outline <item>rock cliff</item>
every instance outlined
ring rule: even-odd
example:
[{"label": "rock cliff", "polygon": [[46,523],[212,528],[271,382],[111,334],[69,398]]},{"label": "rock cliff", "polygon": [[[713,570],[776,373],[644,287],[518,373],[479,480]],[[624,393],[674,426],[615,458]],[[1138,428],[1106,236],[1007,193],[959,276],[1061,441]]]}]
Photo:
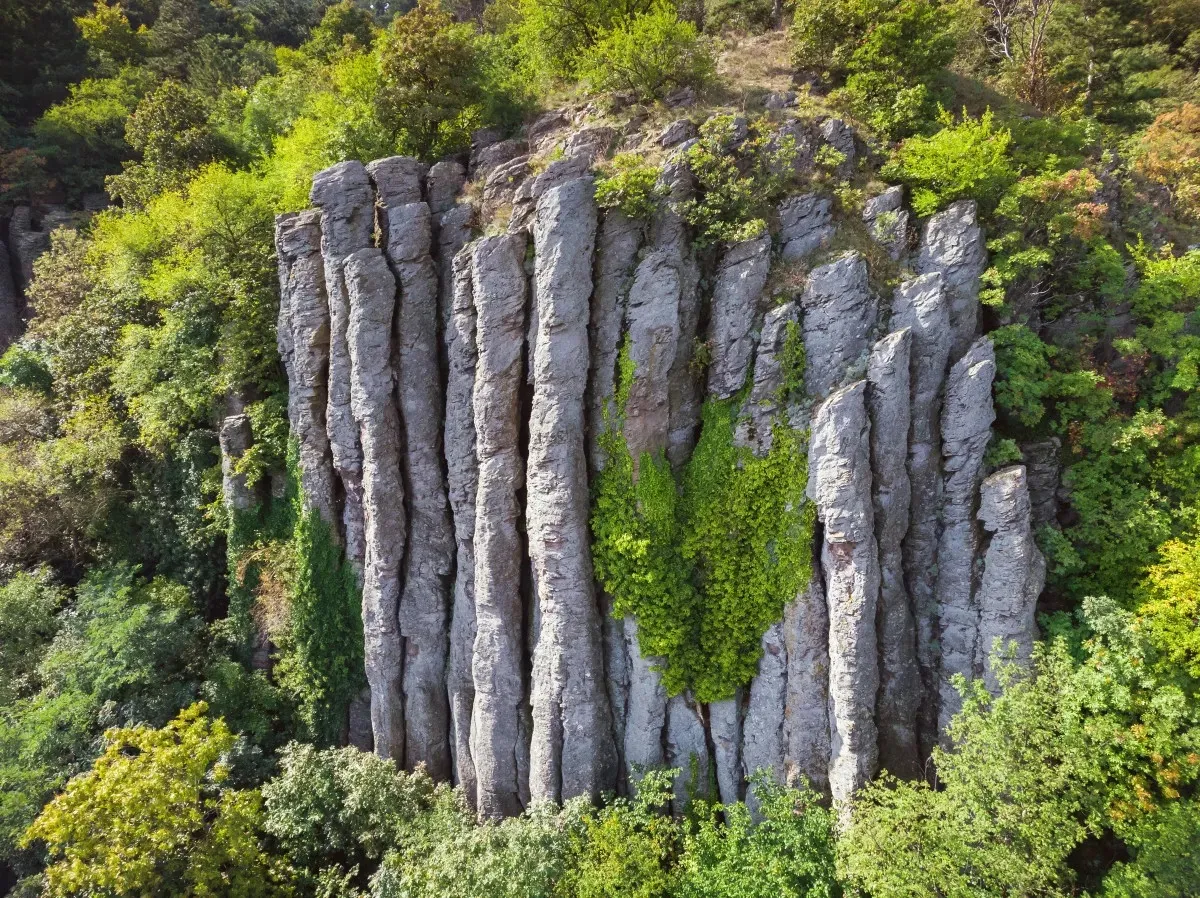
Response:
[{"label": "rock cliff", "polygon": [[[781,202],[774,231],[712,252],[695,246],[678,206],[696,191],[683,154],[673,152],[661,169],[659,210],[645,222],[596,205],[592,168],[617,137],[609,128],[588,128],[567,136],[563,155],[539,171],[529,155],[554,138],[534,127],[535,142],[507,141],[478,148],[468,167],[451,160],[429,168],[401,157],[333,166],[315,177],[311,211],[279,216],[276,234],[281,290],[278,341],[290,383],[289,410],[305,503],[330,523],[360,575],[374,751],[462,785],[478,814],[494,818],[518,813],[532,801],[624,791],[646,766],[677,766],[676,803],[696,789],[730,801],[745,798],[754,772],[846,799],[881,768],[916,777],[960,702],[950,680],[958,673],[996,687],[992,648],[997,641],[1028,657],[1045,565],[1032,539],[1034,501],[1024,467],[988,471],[995,353],[981,330],[977,286],[987,258],[972,203],[959,203],[925,221],[911,258],[902,192],[896,187],[869,203],[862,217],[886,258],[911,261],[891,295],[881,295],[863,253],[830,251],[839,226],[832,198],[809,189]],[[757,631],[757,673],[708,703],[663,685],[665,659],[643,656],[638,615],[619,616],[594,572],[592,523],[597,478],[621,447],[635,492],[649,458],[679,479],[697,444],[707,402],[730,405],[737,464],[768,463],[783,432],[807,455],[808,483],[790,484],[810,505],[812,576],[774,601],[779,613]],[[808,265],[800,285],[770,287],[775,265]],[[509,207],[507,225],[476,238],[472,223]],[[227,421],[230,452],[245,451],[236,415]],[[482,189],[463,193],[466,170]]]}]

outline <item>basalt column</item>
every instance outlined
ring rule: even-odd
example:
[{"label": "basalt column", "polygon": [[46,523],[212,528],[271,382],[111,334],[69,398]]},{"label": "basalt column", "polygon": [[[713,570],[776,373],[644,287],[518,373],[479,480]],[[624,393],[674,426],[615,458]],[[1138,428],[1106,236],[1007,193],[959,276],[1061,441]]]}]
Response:
[{"label": "basalt column", "polygon": [[432,224],[429,206],[421,200],[422,165],[403,156],[373,162],[369,169],[376,184],[386,255],[400,289],[394,343],[398,398],[402,422],[402,465],[409,505],[408,538],[399,615],[401,633],[405,642],[404,678],[407,768],[422,764],[436,780],[450,779],[449,712],[445,677],[448,646],[448,597],[454,547],[442,463],[442,427],[443,417],[438,329],[439,314],[437,273],[431,256]]},{"label": "basalt column", "polygon": [[548,190],[538,202],[534,231],[538,333],[533,349],[533,385],[527,477],[529,549],[541,612],[539,636],[533,658],[530,798],[559,801],[583,795],[595,798],[615,785],[615,754],[604,672],[602,629],[594,588],[590,548],[588,479],[584,439],[584,396],[589,365],[588,340],[589,302],[592,291],[591,265],[598,220],[592,180],[585,177]]},{"label": "basalt column", "polygon": [[961,698],[951,681],[957,673],[971,678],[977,649],[979,609],[975,592],[975,560],[980,543],[976,512],[984,453],[990,440],[993,419],[992,384],[996,368],[991,340],[981,337],[954,366],[948,376],[942,418],[943,489],[941,503],[941,535],[938,543],[936,598],[941,651],[938,730],[944,736],[947,725],[961,707]]},{"label": "basalt column", "polygon": [[403,676],[403,648],[397,617],[406,528],[399,451],[399,416],[395,402],[391,357],[395,291],[394,279],[381,250],[364,249],[346,259],[343,284],[347,291],[349,311],[346,336],[350,366],[352,413],[359,428],[363,453],[363,500],[365,535],[362,607],[366,672],[371,694],[370,713],[376,754],[404,763]]},{"label": "basalt column", "polygon": [[519,528],[518,486],[524,474],[520,454],[520,394],[524,374],[523,353],[528,292],[524,268],[526,238],[520,233],[481,239],[472,245],[472,278],[476,317],[477,360],[473,398],[478,474],[474,539],[475,559],[476,637],[471,661],[475,691],[470,740],[477,781],[476,807],[481,817],[494,818],[519,814],[527,791],[528,749],[524,733],[522,658],[524,653],[523,606],[520,588],[523,553]]},{"label": "basalt column", "polygon": [[360,578],[365,553],[362,496],[362,453],[358,427],[351,409],[350,363],[347,336],[350,308],[343,270],[345,258],[372,244],[374,197],[365,167],[359,162],[344,162],[318,173],[314,178],[310,199],[321,211],[321,242],[325,280],[330,316],[330,351],[329,355],[326,420],[334,468],[340,478],[343,492],[342,527],[346,556]]},{"label": "basalt column", "polygon": [[825,531],[821,557],[829,614],[829,702],[831,737],[829,784],[834,801],[845,802],[874,774],[877,760],[876,696],[879,683],[875,622],[880,586],[879,565],[873,518],[870,457],[870,429],[866,401],[866,382],[860,381],[836,391],[815,411],[809,453],[809,497],[815,502]]}]

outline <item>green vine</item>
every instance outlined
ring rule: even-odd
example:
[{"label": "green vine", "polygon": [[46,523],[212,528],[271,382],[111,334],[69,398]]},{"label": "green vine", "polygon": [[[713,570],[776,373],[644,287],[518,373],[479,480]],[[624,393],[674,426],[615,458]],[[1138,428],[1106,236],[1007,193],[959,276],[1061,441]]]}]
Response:
[{"label": "green vine", "polygon": [[[815,511],[803,496],[808,475],[804,438],[782,422],[776,424],[770,453],[761,459],[733,442],[740,397],[704,406],[700,439],[678,482],[662,454],[641,456],[636,471],[619,424],[633,372],[626,349],[622,350],[615,409],[602,440],[607,463],[597,478],[592,520],[596,574],[612,598],[616,616],[636,615],[643,655],[663,658],[662,679],[670,695],[690,688],[701,702],[726,698],[755,675],[761,651],[760,638],[811,576],[811,538]],[[795,375],[789,375],[786,387],[794,387]]]}]

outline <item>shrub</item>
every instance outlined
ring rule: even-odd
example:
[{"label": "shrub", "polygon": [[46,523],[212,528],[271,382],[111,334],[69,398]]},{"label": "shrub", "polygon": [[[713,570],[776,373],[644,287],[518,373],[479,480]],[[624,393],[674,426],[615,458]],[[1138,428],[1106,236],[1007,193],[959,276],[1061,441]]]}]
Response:
[{"label": "shrub", "polygon": [[629,218],[637,220],[648,219],[654,212],[663,194],[658,182],[658,169],[654,165],[644,162],[641,156],[631,153],[620,153],[612,158],[612,172],[602,173],[598,181],[595,193],[597,202],[601,207],[618,209]]},{"label": "shrub", "polygon": [[[660,0],[518,0],[513,30],[516,36],[517,50],[523,67],[553,78],[567,78],[575,76],[587,51],[607,34],[630,24],[637,16],[653,11]],[[492,8],[503,8],[503,4],[493,4]]]},{"label": "shrub", "polygon": [[942,114],[943,128],[930,137],[912,137],[903,142],[882,173],[884,177],[903,181],[913,188],[913,206],[919,215],[930,215],[958,199],[975,198],[985,212],[993,209],[1003,193],[1017,178],[1007,153],[1011,137],[1008,130],[996,128],[991,111],[987,111],[977,120],[965,114],[959,124],[953,124],[948,114]]},{"label": "shrub", "polygon": [[1200,223],[1200,105],[1185,103],[1179,109],[1160,115],[1142,136],[1135,150],[1135,163],[1137,170],[1151,180],[1166,187],[1170,191],[1175,208],[1181,217]]},{"label": "shrub", "polygon": [[680,20],[674,8],[666,3],[660,3],[654,9],[610,30],[580,57],[579,74],[596,91],[629,91],[642,100],[661,98],[682,87],[704,88],[715,76],[715,55],[708,41],[700,36],[693,24]]}]

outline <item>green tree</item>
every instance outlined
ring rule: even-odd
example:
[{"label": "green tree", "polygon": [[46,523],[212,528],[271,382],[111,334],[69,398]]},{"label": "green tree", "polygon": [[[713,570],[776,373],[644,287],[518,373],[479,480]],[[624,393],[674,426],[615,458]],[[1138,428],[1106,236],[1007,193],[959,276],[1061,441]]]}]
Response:
[{"label": "green tree", "polygon": [[9,705],[18,698],[28,694],[38,687],[37,667],[43,653],[57,630],[56,614],[63,601],[63,591],[53,581],[49,572],[45,569],[35,572],[19,572],[0,587],[0,707]]},{"label": "green tree", "polygon": [[100,72],[114,73],[123,66],[136,65],[143,61],[148,51],[148,39],[145,27],[133,29],[119,2],[111,5],[103,0],[96,0],[95,6],[89,15],[78,17],[75,21],[88,47],[89,57]]},{"label": "green tree", "polygon": [[325,63],[341,52],[360,52],[371,47],[376,34],[374,19],[370,12],[351,0],[342,0],[327,7],[319,24],[313,29],[309,38],[302,46],[302,52]]},{"label": "green tree", "polygon": [[526,64],[535,71],[557,78],[567,78],[575,75],[585,52],[614,30],[628,25],[638,16],[653,11],[657,0],[517,0],[518,16],[515,26],[519,47]]}]

